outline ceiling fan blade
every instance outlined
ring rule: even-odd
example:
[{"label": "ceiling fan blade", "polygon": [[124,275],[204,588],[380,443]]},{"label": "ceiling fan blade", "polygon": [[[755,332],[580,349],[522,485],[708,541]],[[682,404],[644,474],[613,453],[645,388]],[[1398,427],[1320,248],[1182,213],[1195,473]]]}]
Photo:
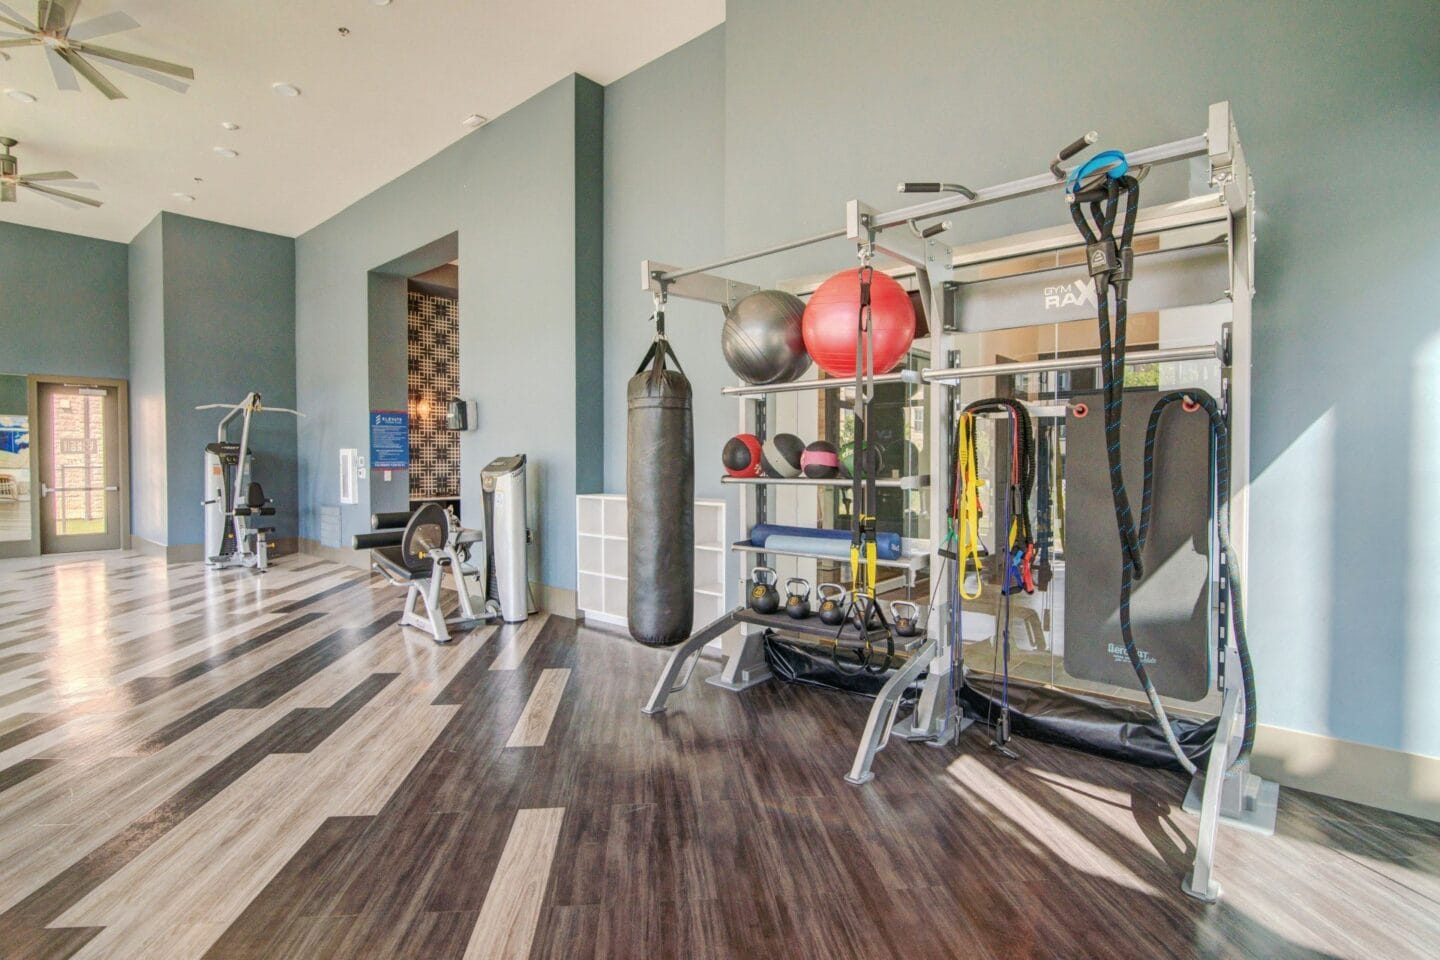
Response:
[{"label": "ceiling fan blade", "polygon": [[107,62],[107,68],[120,71],[155,84],[160,85],[179,93],[186,93],[191,85],[183,80],[146,69],[117,61]]},{"label": "ceiling fan blade", "polygon": [[78,78],[69,63],[64,60],[54,48],[45,47],[46,58],[49,63],[58,89],[65,91],[76,91],[80,89]]},{"label": "ceiling fan blade", "polygon": [[35,44],[39,42],[31,36],[19,39],[6,39],[0,40],[0,48],[9,48]]},{"label": "ceiling fan blade", "polygon": [[110,100],[125,99],[126,95],[116,87],[82,56],[74,51],[62,48],[57,52],[77,73],[91,83]]},{"label": "ceiling fan blade", "polygon": [[3,2],[0,2],[0,22],[4,22],[19,29],[29,32],[33,32],[37,30],[36,26],[28,21],[25,17]]},{"label": "ceiling fan blade", "polygon": [[45,31],[64,34],[72,22],[75,14],[78,10],[81,0],[40,0],[38,14],[39,27]]},{"label": "ceiling fan blade", "polygon": [[140,67],[157,72],[179,77],[190,80],[194,80],[194,72],[192,68],[140,55],[91,44],[80,44],[77,48],[85,55]]},{"label": "ceiling fan blade", "polygon": [[36,184],[21,181],[21,185],[50,197],[60,200],[92,207],[99,207],[104,205],[99,201]]},{"label": "ceiling fan blade", "polygon": [[74,174],[67,171],[50,171],[34,174],[29,174],[23,175],[20,179],[26,181],[47,181],[70,180],[76,180],[77,178]]},{"label": "ceiling fan blade", "polygon": [[138,28],[140,24],[124,12],[117,11],[109,14],[105,14],[75,25],[68,31],[67,38],[75,42],[81,42]]},{"label": "ceiling fan blade", "polygon": [[15,202],[17,198],[16,184],[8,182],[0,182],[0,202]]}]

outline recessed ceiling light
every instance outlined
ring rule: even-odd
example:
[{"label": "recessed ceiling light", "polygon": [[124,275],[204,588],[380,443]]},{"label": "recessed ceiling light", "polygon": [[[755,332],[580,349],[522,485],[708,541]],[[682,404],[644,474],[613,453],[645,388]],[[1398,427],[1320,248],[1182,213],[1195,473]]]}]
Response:
[{"label": "recessed ceiling light", "polygon": [[478,127],[488,122],[488,118],[477,114],[472,114],[462,120],[462,125],[469,127]]},{"label": "recessed ceiling light", "polygon": [[36,98],[33,94],[17,89],[6,89],[5,94],[12,99],[27,104],[36,102]]},{"label": "recessed ceiling light", "polygon": [[238,152],[230,148],[216,146],[218,147],[213,148],[215,153],[220,156],[227,159],[239,157]]},{"label": "recessed ceiling light", "polygon": [[378,6],[386,6],[390,4],[391,0],[371,0],[372,4]]},{"label": "recessed ceiling light", "polygon": [[223,121],[220,125],[222,128],[228,131],[235,131],[240,129],[239,124],[229,121]]},{"label": "recessed ceiling light", "polygon": [[298,97],[301,93],[300,89],[292,84],[284,82],[272,83],[272,90],[277,94],[284,97]]},{"label": "recessed ceiling light", "polygon": [[194,202],[196,198],[192,195],[181,192],[176,192],[171,194],[173,197],[184,202]]}]

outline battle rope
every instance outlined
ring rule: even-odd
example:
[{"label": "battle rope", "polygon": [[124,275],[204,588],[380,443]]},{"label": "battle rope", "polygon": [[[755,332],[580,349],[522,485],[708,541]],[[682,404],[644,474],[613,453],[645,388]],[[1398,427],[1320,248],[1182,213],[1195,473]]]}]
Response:
[{"label": "battle rope", "polygon": [[[1258,716],[1252,663],[1247,639],[1242,595],[1240,561],[1230,542],[1230,444],[1228,424],[1215,399],[1202,390],[1171,392],[1160,397],[1151,412],[1145,434],[1143,491],[1138,538],[1142,549],[1147,538],[1153,505],[1154,451],[1162,415],[1169,406],[1178,401],[1195,405],[1206,412],[1213,441],[1213,460],[1215,479],[1216,525],[1221,554],[1221,572],[1230,594],[1228,615],[1234,634],[1243,690],[1245,719],[1241,747],[1230,766],[1238,765],[1250,755],[1253,745]],[[1120,614],[1122,633],[1130,630],[1129,604],[1130,578],[1122,578],[1122,598]],[[1222,644],[1219,653],[1219,666],[1222,682],[1225,663],[1225,650]]]},{"label": "battle rope", "polygon": [[[1121,432],[1124,384],[1128,287],[1133,269],[1132,241],[1139,204],[1138,180],[1127,175],[1125,162],[1101,154],[1075,170],[1066,188],[1072,218],[1086,244],[1086,259],[1096,292],[1102,378],[1104,431],[1111,490],[1122,555],[1120,622],[1124,648],[1170,749],[1181,768],[1193,776],[1198,770],[1178,742],[1165,708],[1136,647],[1129,622],[1129,602],[1134,580],[1144,577],[1140,538],[1137,532],[1124,479],[1121,455]],[[1123,225],[1118,238],[1115,232],[1121,196],[1126,200]],[[1110,320],[1110,297],[1113,289],[1115,306],[1113,339]],[[1086,217],[1085,206],[1088,202],[1090,219]]]}]

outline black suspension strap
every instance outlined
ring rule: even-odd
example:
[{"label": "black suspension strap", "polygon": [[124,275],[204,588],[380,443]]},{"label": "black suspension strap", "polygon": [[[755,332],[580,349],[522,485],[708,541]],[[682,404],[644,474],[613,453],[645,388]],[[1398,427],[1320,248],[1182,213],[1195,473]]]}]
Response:
[{"label": "black suspension strap", "polygon": [[[870,454],[870,405],[874,389],[874,350],[872,332],[871,288],[873,279],[872,248],[866,243],[859,250],[859,302],[857,316],[854,431],[855,435],[852,476],[851,541],[850,557],[852,586],[846,620],[837,628],[835,642],[830,649],[832,665],[843,673],[882,673],[892,666],[895,650],[894,637],[877,596],[877,564],[878,460]],[[852,670],[839,660],[840,638],[847,622],[854,623],[866,643],[857,653],[858,666]],[[872,629],[884,630],[886,652],[882,660],[876,662],[870,634]]]},{"label": "black suspension strap", "polygon": [[1007,495],[1012,507],[1004,530],[998,533],[996,551],[1003,559],[1002,584],[1006,592],[1013,587],[1022,587],[1027,594],[1035,592],[1034,569],[1036,550],[1030,507],[1036,483],[1037,461],[1033,424],[1026,405],[1014,398],[992,397],[970,403],[962,410],[962,430],[966,422],[964,414],[1002,413],[1007,415],[1012,428],[1011,457]]}]

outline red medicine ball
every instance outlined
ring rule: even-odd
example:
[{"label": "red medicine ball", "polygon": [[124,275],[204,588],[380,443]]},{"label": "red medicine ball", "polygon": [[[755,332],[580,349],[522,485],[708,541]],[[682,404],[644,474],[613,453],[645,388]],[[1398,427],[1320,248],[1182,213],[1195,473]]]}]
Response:
[{"label": "red medicine ball", "polygon": [[741,434],[732,438],[726,443],[722,452],[722,462],[727,473],[733,477],[759,477],[762,471],[762,447],[758,438],[751,434]]},{"label": "red medicine ball", "polygon": [[[802,318],[803,339],[808,353],[819,366],[832,376],[850,378],[855,377],[858,314],[859,310],[859,271],[852,269],[837,273],[823,283],[810,298]],[[915,337],[916,317],[909,295],[899,283],[886,274],[874,271],[871,285],[871,338],[875,374],[888,373],[907,353]]]}]

